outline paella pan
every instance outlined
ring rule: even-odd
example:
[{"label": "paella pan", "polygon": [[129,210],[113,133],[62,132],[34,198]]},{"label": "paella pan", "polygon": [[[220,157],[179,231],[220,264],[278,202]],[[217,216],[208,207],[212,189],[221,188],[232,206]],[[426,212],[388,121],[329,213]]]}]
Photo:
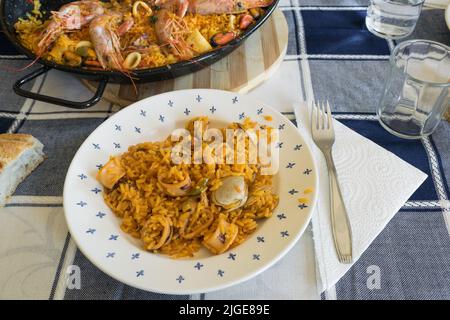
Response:
[{"label": "paella pan", "polygon": [[[151,0],[63,1],[28,0],[2,2],[0,9],[0,18],[4,32],[15,45],[32,60],[39,63],[42,67],[21,79],[13,87],[17,94],[34,99],[75,108],[88,108],[99,101],[108,82],[119,83],[132,83],[156,81],[177,77],[206,67],[232,52],[250,35],[266,21],[277,5],[278,0],[222,0],[218,1],[206,0]],[[97,91],[90,100],[81,102],[70,101],[26,91],[23,85],[53,68],[71,73],[80,77],[100,82]]]}]

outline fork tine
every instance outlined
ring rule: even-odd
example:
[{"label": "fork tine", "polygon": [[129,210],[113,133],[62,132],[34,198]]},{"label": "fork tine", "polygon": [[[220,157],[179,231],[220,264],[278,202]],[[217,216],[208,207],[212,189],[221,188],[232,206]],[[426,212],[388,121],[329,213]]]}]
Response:
[{"label": "fork tine", "polygon": [[314,102],[313,105],[315,121],[315,125],[316,129],[319,129],[320,117],[319,111],[316,102]]},{"label": "fork tine", "polygon": [[326,129],[326,118],[325,116],[324,105],[322,101],[320,104],[321,123],[321,129]]},{"label": "fork tine", "polygon": [[332,128],[332,115],[330,105],[327,99],[326,106],[326,110],[328,121],[328,128]]}]

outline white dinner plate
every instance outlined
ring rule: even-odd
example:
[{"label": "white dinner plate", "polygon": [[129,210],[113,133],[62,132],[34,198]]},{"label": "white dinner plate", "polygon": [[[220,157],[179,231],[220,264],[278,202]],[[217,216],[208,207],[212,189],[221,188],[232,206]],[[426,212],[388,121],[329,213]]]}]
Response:
[{"label": "white dinner plate", "polygon": [[[206,292],[224,288],[251,278],[271,266],[288,252],[302,235],[310,220],[317,197],[317,182],[316,167],[309,147],[295,126],[284,116],[267,105],[249,97],[223,91],[203,89],[194,89],[166,93],[142,100],[122,110],[100,125],[84,142],[74,157],[67,174],[64,187],[64,206],[66,219],[71,235],[84,255],[103,272],[128,285],[150,291],[174,294],[189,294]],[[95,178],[99,166],[107,162],[110,156],[124,153],[129,146],[148,141],[164,140],[174,129],[184,127],[187,120],[200,115],[207,115],[212,123],[224,124],[243,120],[246,116],[255,121],[279,129],[280,137],[278,145],[280,156],[279,170],[274,179],[274,192],[279,195],[280,201],[272,216],[259,222],[256,231],[243,243],[222,254],[214,256],[203,250],[191,258],[175,259],[143,250],[139,241],[120,230],[120,221],[105,204],[101,193],[102,187]],[[307,197],[307,203],[299,203],[299,197]],[[301,194],[308,189],[313,191],[306,194]]]}]

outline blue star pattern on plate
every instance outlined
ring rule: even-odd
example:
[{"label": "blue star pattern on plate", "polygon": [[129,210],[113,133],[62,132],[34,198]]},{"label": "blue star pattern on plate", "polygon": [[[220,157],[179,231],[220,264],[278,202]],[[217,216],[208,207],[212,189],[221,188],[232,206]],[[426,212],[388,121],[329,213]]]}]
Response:
[{"label": "blue star pattern on plate", "polygon": [[90,191],[94,193],[97,194],[101,192],[101,190],[99,188],[96,187]]},{"label": "blue star pattern on plate", "polygon": [[96,229],[89,228],[86,232],[86,233],[90,234],[94,234],[96,231]]},{"label": "blue star pattern on plate", "polygon": [[98,144],[93,143],[92,146],[93,144],[94,149],[99,150],[100,150],[100,145]]},{"label": "blue star pattern on plate", "polygon": [[140,271],[136,271],[136,277],[140,277],[144,276],[144,270],[138,270]]},{"label": "blue star pattern on plate", "polygon": [[293,163],[289,162],[286,167],[288,169],[290,169],[294,167],[295,165],[295,163]]},{"label": "blue star pattern on plate", "polygon": [[313,171],[310,169],[306,169],[303,173],[303,174],[308,175]]},{"label": "blue star pattern on plate", "polygon": [[159,121],[163,123],[165,121],[165,117],[162,115],[159,116]]},{"label": "blue star pattern on plate", "polygon": [[140,255],[140,253],[134,253],[133,255],[132,253],[131,260],[134,260],[139,259]]},{"label": "blue star pattern on plate", "polygon": [[237,96],[232,99],[232,103],[235,104],[238,102],[238,97]]},{"label": "blue star pattern on plate", "polygon": [[230,252],[228,256],[228,259],[230,259],[234,261],[235,259],[236,261],[236,254]]},{"label": "blue star pattern on plate", "polygon": [[302,210],[308,207],[306,204],[302,203],[299,205],[298,204],[298,208],[300,208]]},{"label": "blue star pattern on plate", "polygon": [[83,201],[79,201],[79,202],[75,204],[77,205],[83,208],[83,207],[87,206],[87,203]]},{"label": "blue star pattern on plate", "polygon": [[106,214],[102,212],[98,212],[96,215],[96,217],[100,218],[101,220]]},{"label": "blue star pattern on plate", "polygon": [[[309,160],[309,151],[302,138],[291,133],[295,128],[269,107],[257,104],[247,108],[247,97],[237,96],[233,103],[234,93],[229,93],[221,99],[202,90],[195,90],[190,93],[187,99],[179,99],[177,95],[168,94],[159,96],[155,103],[141,104],[123,111],[126,117],[115,117],[98,129],[97,134],[90,137],[75,160],[78,166],[73,166],[69,176],[73,182],[74,189],[82,189],[83,191],[74,190],[68,202],[74,213],[72,222],[77,224],[76,228],[87,248],[96,247],[96,253],[92,255],[101,267],[125,278],[128,283],[144,288],[151,286],[156,289],[188,292],[190,290],[196,291],[200,285],[224,286],[236,281],[237,277],[249,276],[250,269],[259,270],[275,259],[276,252],[281,252],[297,238],[300,228],[296,225],[304,222],[308,215],[312,206],[312,195],[307,195],[309,208],[300,209],[301,202],[297,198],[303,197],[303,192],[310,193],[307,189],[316,190],[313,186],[316,174],[314,163]],[[167,135],[174,125],[179,127],[190,118],[201,114],[208,115],[212,123],[231,122],[242,123],[247,116],[261,123],[263,127],[270,126],[277,130],[278,136],[271,146],[280,153],[279,169],[283,184],[280,189],[280,205],[273,213],[273,219],[268,219],[270,233],[261,228],[256,231],[248,244],[231,249],[220,256],[205,259],[201,256],[188,261],[165,277],[155,274],[147,267],[154,259],[167,260],[156,255],[149,255],[127,240],[129,236],[122,233],[116,223],[110,223],[117,218],[109,210],[102,199],[102,194],[107,190],[95,180],[96,171],[107,163],[109,156],[124,152],[130,146],[140,142],[158,140],[159,135]],[[155,137],[146,137],[155,130],[159,131]],[[86,156],[91,157],[89,163],[81,158]],[[128,264],[132,269],[122,270],[123,266]],[[304,173],[307,169],[312,170],[309,176]],[[90,220],[75,217],[81,215]],[[243,269],[241,262],[248,265]],[[97,242],[103,246],[96,246]]]},{"label": "blue star pattern on plate", "polygon": [[81,179],[79,180],[83,180],[87,179],[87,176],[85,174],[81,174],[77,176]]},{"label": "blue star pattern on plate", "polygon": [[199,270],[204,266],[204,265],[199,262],[197,262],[197,264],[193,267]]},{"label": "blue star pattern on plate", "polygon": [[283,213],[279,214],[278,213],[277,218],[280,220],[282,220],[287,218],[285,214]]}]

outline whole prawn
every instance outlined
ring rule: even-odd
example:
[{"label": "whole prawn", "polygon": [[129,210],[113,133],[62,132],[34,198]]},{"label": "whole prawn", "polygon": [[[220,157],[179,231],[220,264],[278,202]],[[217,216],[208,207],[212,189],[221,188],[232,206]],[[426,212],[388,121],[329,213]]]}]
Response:
[{"label": "whole prawn", "polygon": [[97,55],[98,60],[101,66],[105,69],[114,69],[120,71],[125,71],[123,65],[124,60],[121,53],[120,39],[117,33],[117,27],[122,18],[121,14],[109,13],[96,18],[89,24],[89,32],[92,43]]},{"label": "whole prawn", "polygon": [[157,15],[157,19],[155,25],[155,31],[160,45],[164,46],[168,46],[174,55],[184,60],[188,60],[194,57],[194,52],[185,41],[184,37],[190,32],[185,22],[183,19],[173,14],[170,10],[163,8],[158,11]]},{"label": "whole prawn", "polygon": [[52,12],[52,17],[50,22],[40,35],[40,39],[41,39],[37,45],[37,56],[41,57],[49,48],[64,32],[72,30],[77,30],[90,23],[95,18],[104,14],[105,10],[99,1],[77,1],[76,2],[72,2],[61,7],[59,11]]}]

